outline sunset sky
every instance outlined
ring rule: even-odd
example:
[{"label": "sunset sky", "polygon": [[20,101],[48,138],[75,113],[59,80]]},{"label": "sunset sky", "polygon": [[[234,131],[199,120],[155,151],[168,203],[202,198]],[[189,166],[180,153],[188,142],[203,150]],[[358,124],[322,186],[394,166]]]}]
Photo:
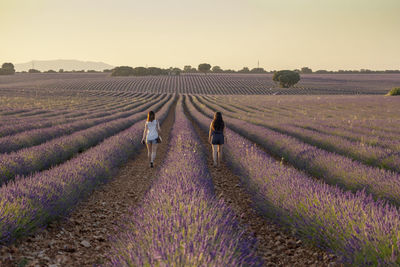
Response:
[{"label": "sunset sky", "polygon": [[75,59],[93,61],[102,61],[112,65],[147,66],[169,67],[174,66],[182,68],[185,64],[195,66],[204,62],[220,66],[224,69],[240,69],[245,66],[254,68],[260,60],[260,66],[268,70],[301,68],[306,65],[314,70],[323,69],[331,70],[346,69],[400,69],[400,0],[218,0],[205,0],[199,1],[179,0],[0,0],[0,63],[8,61],[18,63],[34,60],[65,59]]}]

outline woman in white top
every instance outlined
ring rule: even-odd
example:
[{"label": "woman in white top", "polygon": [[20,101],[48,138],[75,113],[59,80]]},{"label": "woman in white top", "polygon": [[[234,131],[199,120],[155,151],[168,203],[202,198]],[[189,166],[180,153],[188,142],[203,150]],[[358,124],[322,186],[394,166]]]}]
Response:
[{"label": "woman in white top", "polygon": [[160,126],[158,120],[155,119],[155,114],[153,111],[149,111],[145,125],[142,141],[142,143],[146,142],[147,147],[148,151],[148,156],[150,163],[150,167],[152,168],[154,167],[153,163],[156,156],[157,146],[157,140],[160,136],[161,132]]}]

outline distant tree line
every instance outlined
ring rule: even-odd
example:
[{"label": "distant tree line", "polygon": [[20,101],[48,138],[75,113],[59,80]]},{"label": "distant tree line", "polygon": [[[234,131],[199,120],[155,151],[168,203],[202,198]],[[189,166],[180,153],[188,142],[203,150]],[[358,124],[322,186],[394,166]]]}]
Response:
[{"label": "distant tree line", "polygon": [[[255,74],[263,74],[270,73],[274,74],[278,70],[267,71],[263,68],[259,67],[250,69],[249,67],[244,67],[240,70],[224,69],[217,65],[213,66],[207,63],[200,63],[197,68],[193,67],[190,65],[185,65],[182,69],[175,67],[166,68],[166,69],[155,67],[139,67],[121,66],[110,69],[104,69],[103,71],[89,70],[73,70],[67,71],[63,69],[56,71],[51,69],[43,72],[36,69],[30,69],[27,71],[23,71],[20,73],[102,73],[111,73],[112,76],[137,76],[160,75],[179,75],[182,73],[232,73]],[[292,71],[302,74],[380,74],[400,74],[400,70],[371,70],[367,69],[355,70],[340,70],[336,71],[320,70],[314,71],[308,67],[304,67]],[[0,75],[11,75],[16,72],[13,63],[4,63],[0,69]]]},{"label": "distant tree line", "polygon": [[167,69],[164,69],[156,67],[135,67],[135,68],[128,66],[120,66],[111,70],[111,76],[139,76],[160,75],[180,75],[182,71],[181,69],[171,67]]},{"label": "distant tree line", "polygon": [[[267,71],[263,68],[259,67],[250,69],[249,67],[244,67],[238,71],[230,69],[222,69],[219,65],[212,66],[207,63],[202,63],[196,68],[189,65],[185,65],[182,69],[176,68],[162,69],[153,67],[149,68],[139,67],[134,68],[125,66],[117,67],[111,70],[103,71],[106,72],[110,72],[114,73],[113,76],[129,76],[164,75],[178,75],[181,73],[205,73],[203,74],[212,73],[232,73],[255,74],[276,73],[278,70]],[[391,70],[375,71],[366,69],[356,70],[342,70],[334,71],[320,70],[314,71],[308,67],[303,67],[300,69],[296,69],[292,71],[302,74],[334,74],[338,73],[343,74],[355,74],[359,73],[364,74],[370,74],[374,73],[378,74],[383,73],[400,73],[400,70]]]},{"label": "distant tree line", "polygon": [[167,69],[163,69],[154,67],[144,68],[146,67],[138,67],[134,68],[127,66],[120,66],[115,68],[111,71],[113,76],[135,76],[158,75],[179,75],[182,73],[205,73],[203,74],[212,73],[250,73],[248,74],[255,73],[272,73],[274,71],[268,72],[262,68],[254,68],[250,70],[248,67],[244,67],[244,68],[238,71],[230,69],[223,70],[220,66],[212,66],[207,63],[200,63],[197,68],[193,67],[190,65],[184,65],[183,69],[177,68],[172,67]]},{"label": "distant tree line", "polygon": [[314,72],[310,68],[306,67],[304,67],[299,70],[298,69],[294,70],[302,74],[313,74],[311,73],[320,74],[367,74],[381,74],[400,73],[400,70],[371,70],[367,69],[353,70],[342,70],[334,71],[322,70],[318,70]]},{"label": "distant tree line", "polygon": [[[67,71],[63,69],[59,69],[58,72],[54,70],[50,69],[51,70],[43,71],[43,72],[39,70],[35,69],[30,69],[26,72],[27,71],[23,71],[20,73],[86,73],[101,73],[101,71],[91,70],[86,70],[88,71],[82,70],[75,70]],[[111,69],[110,71],[106,70],[102,71],[105,72],[111,72]]]}]

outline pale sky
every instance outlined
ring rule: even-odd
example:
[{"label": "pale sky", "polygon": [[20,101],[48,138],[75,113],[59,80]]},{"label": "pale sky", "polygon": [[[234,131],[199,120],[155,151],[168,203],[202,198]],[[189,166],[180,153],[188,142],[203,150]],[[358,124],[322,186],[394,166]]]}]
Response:
[{"label": "pale sky", "polygon": [[254,68],[260,60],[260,66],[267,70],[292,69],[308,66],[314,70],[323,69],[331,70],[346,69],[400,69],[400,0],[195,0],[0,0],[0,63],[8,61],[15,63],[21,63],[33,60],[66,59],[73,59],[104,62],[112,65],[147,66],[169,67],[174,66],[182,68],[186,65],[196,66],[204,62],[220,66],[224,69],[240,69],[245,66]]}]

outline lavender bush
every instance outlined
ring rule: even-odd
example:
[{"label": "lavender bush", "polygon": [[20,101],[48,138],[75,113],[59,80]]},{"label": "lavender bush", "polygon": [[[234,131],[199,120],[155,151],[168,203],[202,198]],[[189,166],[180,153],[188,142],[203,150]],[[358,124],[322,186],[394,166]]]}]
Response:
[{"label": "lavender bush", "polygon": [[[400,154],[390,149],[369,145],[363,142],[355,142],[344,138],[302,128],[294,127],[285,123],[278,123],[264,120],[259,118],[259,116],[246,114],[246,115],[239,111],[234,114],[235,110],[227,109],[225,105],[218,103],[217,106],[222,107],[228,112],[228,114],[236,118],[241,118],[244,120],[267,127],[275,131],[288,135],[293,136],[307,143],[311,144],[329,151],[341,154],[363,162],[369,165],[376,166],[399,172],[400,170]],[[215,107],[216,103],[214,102],[213,106]]]},{"label": "lavender bush", "polygon": [[124,219],[123,232],[115,241],[111,250],[111,266],[261,266],[262,262],[255,255],[254,240],[246,237],[240,228],[233,212],[223,201],[215,199],[212,182],[202,151],[200,142],[192,126],[183,113],[181,102],[177,106],[175,121],[171,136],[168,154],[158,174],[158,179],[146,195],[140,207],[135,209]]},{"label": "lavender bush", "polygon": [[397,134],[390,133],[385,131],[377,131],[379,130],[372,131],[369,129],[353,126],[350,128],[343,127],[343,122],[339,123],[334,123],[326,124],[322,121],[317,121],[313,123],[307,123],[303,121],[302,123],[294,122],[290,125],[298,127],[325,134],[338,136],[351,141],[357,142],[361,144],[366,144],[370,146],[377,146],[391,150],[396,152],[400,152],[400,141]]},{"label": "lavender bush", "polygon": [[[128,128],[134,123],[146,117],[146,113],[142,112],[128,117],[109,122],[81,131],[76,132],[71,135],[54,139],[41,145],[34,147],[18,150],[20,151],[0,155],[0,185],[5,182],[12,179],[18,175],[26,175],[36,171],[40,171],[61,163],[69,159],[77,153],[81,152],[97,144],[106,138]],[[171,98],[169,97],[152,106],[152,109],[156,111]]]},{"label": "lavender bush", "polygon": [[[314,176],[322,179],[328,183],[336,185],[355,191],[363,189],[377,197],[384,198],[400,206],[400,175],[394,172],[368,166],[343,156],[320,149],[302,142],[297,139],[263,127],[241,120],[230,117],[228,123],[232,129],[251,139],[269,151],[292,164],[299,169],[304,170]],[[203,112],[211,116],[213,112],[205,106],[194,100],[195,105]]]},{"label": "lavender bush", "polygon": [[97,113],[95,119],[86,119],[84,120],[80,119],[74,122],[46,128],[42,128],[23,132],[22,133],[0,138],[0,153],[10,152],[27,147],[38,145],[44,142],[63,135],[71,134],[77,131],[83,130],[97,125],[115,120],[131,116],[138,112],[141,112],[162,99],[162,98],[151,101],[146,101],[146,103],[136,104],[132,106],[132,109],[125,111],[108,113],[102,112]]},{"label": "lavender bush", "polygon": [[395,171],[400,172],[400,154],[390,149],[366,144],[362,142],[354,142],[341,137],[329,135],[329,134],[320,133],[313,131],[299,128],[288,125],[282,124],[278,126],[273,126],[265,124],[258,120],[251,120],[250,121],[260,125],[266,126],[274,130],[297,138],[307,143],[332,152],[338,153],[362,162],[366,164]]},{"label": "lavender bush", "polygon": [[[23,119],[14,117],[7,119],[2,119],[0,122],[1,126],[0,131],[0,137],[3,137],[28,131],[38,129],[63,125],[81,120],[93,119],[112,115],[116,112],[116,108],[105,108],[105,103],[102,101],[94,107],[88,108],[84,106],[79,108],[81,111],[71,111],[69,110],[57,113],[57,116],[39,116],[36,118],[31,117]],[[156,97],[149,95],[146,97],[141,97],[119,107],[119,112],[128,111],[132,108],[135,108],[139,104],[152,100]]]},{"label": "lavender bush", "polygon": [[[0,188],[0,243],[9,242],[20,236],[28,233],[62,215],[66,215],[80,200],[89,194],[100,184],[108,181],[116,171],[119,166],[133,156],[140,145],[144,123],[138,122],[126,130],[110,138],[61,165],[45,171],[25,177],[19,177]],[[161,122],[165,117],[174,100],[170,99],[157,114]]]},{"label": "lavender bush", "polygon": [[397,113],[398,107],[400,103],[400,99],[396,98],[390,98],[383,96],[311,96],[303,95],[301,96],[204,96],[200,96],[208,102],[216,102],[224,105],[224,107],[230,106],[232,111],[235,112],[234,106],[247,109],[246,116],[256,116],[261,117],[272,123],[285,123],[298,122],[319,123],[322,121],[326,124],[334,123],[352,130],[354,126],[363,128],[372,132],[379,130],[383,130],[386,132],[400,133],[400,119]]},{"label": "lavender bush", "polygon": [[[330,186],[315,180],[295,169],[284,165],[270,157],[251,142],[227,128],[226,132],[228,140],[226,147],[228,163],[241,174],[242,181],[253,196],[257,207],[267,216],[271,217],[292,230],[305,240],[337,254],[345,263],[359,266],[376,265],[400,265],[400,209],[383,201],[374,201],[372,197],[363,191],[359,191],[355,193],[346,192],[335,186]],[[208,131],[210,119],[195,109],[191,102],[187,101],[186,103],[191,114],[204,131]],[[229,119],[228,124],[233,125]]]}]

